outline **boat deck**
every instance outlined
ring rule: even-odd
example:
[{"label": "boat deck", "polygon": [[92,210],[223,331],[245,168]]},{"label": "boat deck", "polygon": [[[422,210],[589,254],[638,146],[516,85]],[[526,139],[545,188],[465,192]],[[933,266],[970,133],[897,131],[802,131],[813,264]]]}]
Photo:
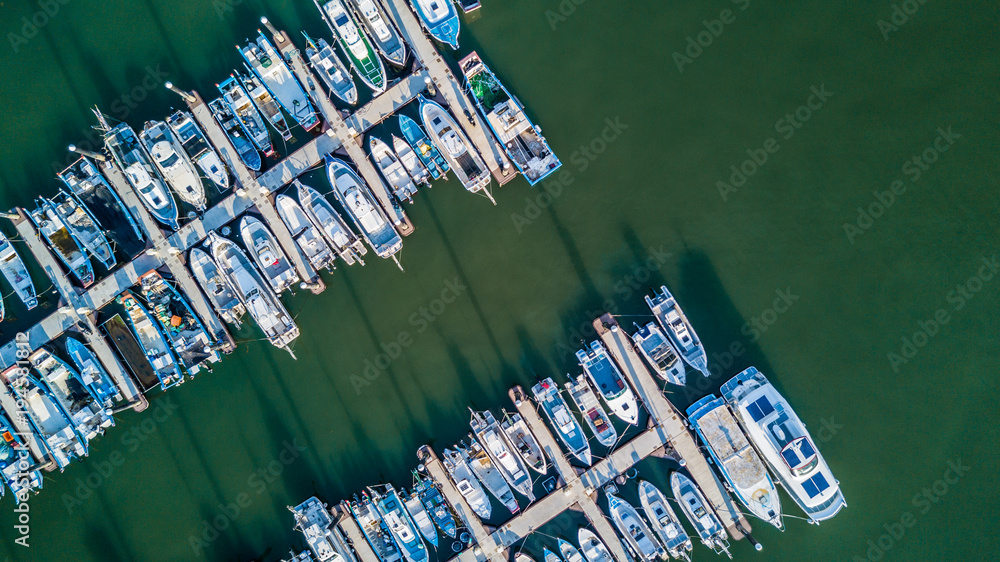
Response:
[{"label": "boat deck", "polygon": [[703,415],[698,422],[700,431],[724,466],[726,472],[740,488],[749,489],[765,478],[766,473],[761,462],[752,449],[749,442],[725,406],[721,406]]}]

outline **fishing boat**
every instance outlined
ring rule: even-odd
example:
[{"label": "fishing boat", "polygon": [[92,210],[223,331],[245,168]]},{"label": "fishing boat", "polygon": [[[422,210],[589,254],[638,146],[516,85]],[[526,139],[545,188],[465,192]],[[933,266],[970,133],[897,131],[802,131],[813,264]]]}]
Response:
[{"label": "fishing boat", "polygon": [[8,238],[0,231],[0,271],[15,291],[28,310],[35,308],[38,302],[33,283],[24,263]]},{"label": "fishing boat", "polygon": [[208,141],[204,133],[188,111],[176,111],[164,120],[189,157],[204,174],[211,181],[221,190],[228,190],[230,186],[230,180],[228,172],[219,155]]},{"label": "fishing boat", "polygon": [[293,140],[293,135],[288,125],[280,106],[268,90],[263,85],[259,79],[247,68],[248,74],[237,74],[238,80],[258,111],[272,126],[281,136],[283,140],[288,141]]},{"label": "fishing boat", "polygon": [[599,442],[606,447],[612,447],[616,444],[618,437],[617,432],[593,390],[583,375],[578,375],[574,381],[571,376],[571,381],[565,384],[572,400],[582,414],[585,421]]},{"label": "fishing boat", "polygon": [[306,41],[306,57],[309,61],[311,66],[334,96],[351,105],[357,104],[358,99],[358,91],[350,72],[333,49],[326,40],[321,38],[315,41],[303,31]]},{"label": "fishing boat", "polygon": [[472,193],[483,192],[495,205],[495,202],[487,189],[492,180],[490,171],[474,146],[459,126],[444,108],[422,96],[418,96],[422,121],[435,145],[441,149],[441,153],[464,187]]},{"label": "fishing boat", "polygon": [[[297,506],[287,508],[292,512],[295,523],[293,528],[303,533],[310,550],[317,561],[326,562],[346,562],[347,558],[342,556],[339,551],[333,527],[334,522],[325,504],[315,497],[311,497]],[[338,557],[344,559],[338,561]]]},{"label": "fishing boat", "polygon": [[459,65],[465,78],[465,88],[472,96],[474,102],[498,140],[516,167],[525,177],[529,184],[533,186],[558,170],[562,163],[553,152],[537,126],[527,117],[523,105],[506,88],[498,79],[491,69],[484,64],[477,53],[473,52],[460,61]]},{"label": "fishing boat", "polygon": [[198,373],[201,365],[207,361],[216,362],[221,359],[219,353],[212,348],[213,339],[199,318],[193,311],[190,305],[177,289],[154,270],[147,273],[139,278],[142,294],[148,305],[151,313],[158,321],[163,332],[167,337],[181,364],[191,376]]},{"label": "fishing boat", "polygon": [[599,340],[591,341],[589,349],[585,348],[577,351],[576,356],[593,387],[604,399],[613,413],[621,419],[632,425],[636,425],[638,421],[639,410],[635,396],[622,374],[607,353],[603,345]]},{"label": "fishing boat", "polygon": [[531,388],[536,401],[542,408],[550,423],[557,430],[557,434],[564,445],[570,453],[586,466],[591,464],[591,451],[589,443],[581,427],[570,411],[557,386],[551,378],[546,378]]},{"label": "fishing boat", "polygon": [[369,143],[371,157],[387,182],[391,187],[396,198],[400,201],[406,200],[412,204],[412,198],[417,189],[409,174],[400,162],[393,151],[384,141],[372,136]]},{"label": "fishing boat", "polygon": [[442,461],[456,487],[465,498],[470,507],[483,521],[490,518],[492,511],[491,503],[472,471],[463,454],[456,445],[456,450],[444,448]]},{"label": "fishing boat", "polygon": [[282,107],[304,130],[309,131],[320,124],[320,119],[302,87],[294,77],[282,57],[275,49],[262,33],[258,32],[258,38],[240,49],[241,54],[251,69]]},{"label": "fishing boat", "polygon": [[241,127],[247,136],[266,157],[274,156],[274,150],[267,127],[262,116],[241,83],[232,75],[217,86],[224,102],[230,110],[237,118]]},{"label": "fishing boat", "polygon": [[428,552],[420,537],[416,526],[395,489],[390,483],[379,487],[369,486],[369,490],[385,526],[389,531],[407,562],[425,562],[428,558]]},{"label": "fishing boat", "polygon": [[209,235],[212,255],[220,272],[245,308],[252,316],[269,341],[277,347],[291,351],[289,345],[299,336],[299,330],[287,310],[236,244],[229,240],[219,236],[212,231]]},{"label": "fishing boat", "polygon": [[252,171],[260,171],[262,164],[260,156],[252,142],[248,140],[239,122],[222,99],[218,98],[208,103],[209,107],[214,117],[229,139],[244,165]]},{"label": "fishing boat", "polygon": [[82,382],[95,397],[100,405],[106,409],[110,409],[114,404],[122,399],[122,394],[108,373],[92,351],[81,342],[73,338],[67,338],[65,344],[67,354],[75,366]]},{"label": "fishing boat", "polygon": [[483,449],[479,442],[470,434],[470,445],[466,448],[457,446],[458,451],[463,455],[473,472],[486,489],[495,497],[513,514],[518,513],[520,509],[508,484],[503,476]]},{"label": "fishing boat", "polygon": [[539,443],[517,411],[512,414],[503,409],[503,419],[500,424],[510,444],[528,467],[541,474],[545,474],[547,470],[547,463]]},{"label": "fishing boat", "polygon": [[646,295],[645,300],[664,331],[687,364],[700,371],[707,377],[711,376],[707,363],[707,358],[705,350],[692,325],[666,286],[662,286],[659,293],[654,292],[652,297]]},{"label": "fishing boat", "polygon": [[366,86],[373,90],[377,95],[385,91],[387,84],[386,72],[381,59],[377,54],[365,32],[358,24],[351,13],[347,10],[342,0],[313,0],[348,58],[351,65]]},{"label": "fishing boat", "polygon": [[99,168],[87,156],[82,156],[56,176],[68,187],[71,192],[91,214],[97,225],[104,230],[109,232],[120,246],[129,246],[128,242],[142,242],[145,237],[135,218],[131,214],[115,189],[113,189]]},{"label": "fishing boat", "polygon": [[275,293],[279,294],[293,287],[295,283],[299,282],[300,278],[274,236],[261,221],[251,215],[245,215],[240,224],[240,233],[245,246],[259,269],[268,280]]},{"label": "fishing boat", "polygon": [[204,211],[207,205],[205,190],[198,173],[181,144],[175,139],[168,126],[163,121],[150,121],[145,123],[140,139],[155,163],[162,176],[182,200],[200,211]]},{"label": "fishing boat", "polygon": [[639,328],[630,336],[636,348],[657,374],[664,380],[672,384],[682,386],[686,385],[686,374],[683,362],[676,349],[657,324],[651,322]]},{"label": "fishing boat", "polygon": [[221,276],[215,263],[206,252],[198,248],[192,248],[189,255],[189,265],[195,278],[222,319],[239,327],[241,323],[241,319],[245,312],[244,306],[226,280]]},{"label": "fishing boat", "polygon": [[702,543],[718,554],[725,553],[730,559],[728,536],[723,525],[713,511],[702,493],[690,478],[678,472],[672,472],[671,477],[671,486],[674,497],[677,501],[681,510],[695,528]]},{"label": "fishing boat", "polygon": [[160,383],[161,389],[165,390],[184,381],[179,362],[159,324],[153,318],[146,309],[130,291],[126,291],[117,298],[126,309],[129,322],[147,359]]},{"label": "fishing boat", "polygon": [[357,17],[356,21],[360,21],[380,54],[389,62],[395,66],[400,68],[404,67],[407,59],[407,52],[406,45],[390,19],[375,0],[349,0],[353,7]]},{"label": "fishing boat", "polygon": [[335,196],[342,207],[349,216],[357,229],[379,257],[395,259],[402,245],[401,237],[378,206],[367,186],[355,172],[344,162],[327,154],[325,157],[328,176]]},{"label": "fishing boat", "polygon": [[431,175],[423,163],[418,157],[416,153],[405,140],[392,134],[393,147],[400,163],[402,164],[410,178],[417,184],[422,184],[429,187]]},{"label": "fishing boat", "polygon": [[29,355],[29,360],[38,374],[38,380],[59,403],[74,425],[78,433],[83,439],[85,454],[87,454],[89,441],[104,433],[105,428],[115,425],[109,411],[101,405],[97,397],[83,382],[79,374],[70,367],[66,362],[42,348]]},{"label": "fishing boat", "polygon": [[96,222],[92,215],[75,197],[64,191],[60,190],[51,200],[40,198],[50,211],[60,218],[72,237],[88,254],[102,263],[106,269],[111,270],[117,264],[112,248],[100,227]]},{"label": "fishing boat", "polygon": [[63,264],[84,288],[89,287],[94,281],[94,273],[92,265],[88,257],[62,221],[43,199],[38,208],[29,211],[29,216],[48,244]]},{"label": "fishing boat", "polygon": [[322,235],[320,230],[311,222],[297,202],[292,198],[286,195],[277,195],[275,203],[278,213],[302,253],[313,268],[317,271],[325,268],[332,272],[336,255]]},{"label": "fishing boat", "polygon": [[606,545],[590,530],[586,528],[580,528],[578,532],[578,542],[583,555],[588,562],[614,562],[614,559]]},{"label": "fishing boat", "polygon": [[762,461],[750,444],[724,400],[710,393],[687,408],[689,422],[711,454],[716,466],[729,484],[734,494],[755,516],[773,525],[780,530],[782,526],[780,500],[774,485]]},{"label": "fishing boat", "polygon": [[294,179],[299,200],[306,215],[313,225],[321,234],[334,252],[349,265],[357,261],[364,265],[362,257],[368,251],[361,239],[350,229],[339,214],[324,196],[314,189]]},{"label": "fishing boat", "polygon": [[411,4],[418,15],[423,25],[431,36],[455,50],[459,48],[458,39],[460,28],[460,20],[456,9],[450,0],[410,0]]},{"label": "fishing boat", "polygon": [[610,515],[618,530],[630,545],[641,561],[651,562],[659,558],[666,558],[666,553],[663,547],[652,533],[635,508],[627,502],[611,494],[608,494]]},{"label": "fishing boat", "polygon": [[434,523],[418,496],[415,492],[408,494],[403,491],[401,495],[402,500],[408,514],[409,514],[420,533],[436,550],[438,546],[438,538]]},{"label": "fishing boat", "polygon": [[443,176],[447,179],[446,173],[450,169],[447,162],[434,145],[430,141],[419,125],[413,119],[400,113],[399,120],[400,129],[406,140],[421,162],[435,180]]},{"label": "fishing boat", "polygon": [[561,538],[559,538],[557,543],[563,559],[567,562],[584,562],[583,556],[577,548],[567,541]]},{"label": "fishing boat", "polygon": [[[0,467],[5,483],[12,493],[17,504],[27,499],[29,491],[36,491],[42,488],[42,475],[40,470],[31,468],[34,463],[31,452],[24,440],[4,413],[0,412]],[[0,496],[4,495],[1,487]]]},{"label": "fishing boat", "polygon": [[804,424],[787,401],[755,367],[750,367],[726,382],[720,391],[748,436],[785,490],[814,523],[830,519],[847,505],[837,481]]},{"label": "fishing boat", "polygon": [[[413,478],[414,484],[413,491],[433,520],[437,527],[447,536],[453,538],[457,538],[457,526],[456,521],[446,500],[434,481],[429,478],[423,478],[417,471],[413,471]],[[436,541],[431,542],[436,545]]]},{"label": "fishing boat", "polygon": [[392,535],[386,527],[376,506],[369,497],[367,492],[363,492],[360,499],[356,498],[348,503],[351,511],[367,541],[381,562],[394,562],[402,560],[403,556]]},{"label": "fishing boat", "polygon": [[543,547],[543,562],[562,562],[559,556],[550,550],[546,547]]},{"label": "fishing boat", "polygon": [[[160,174],[152,163],[131,127],[124,122],[105,132],[105,143],[114,160],[122,170],[127,181],[139,195],[143,203],[154,218],[175,231],[178,227],[178,208]],[[104,117],[98,114],[102,122]]]},{"label": "fishing boat", "polygon": [[649,481],[639,481],[639,488],[640,503],[647,518],[669,554],[673,558],[690,562],[691,557],[692,543],[676,514],[671,507],[665,495]]},{"label": "fishing boat", "polygon": [[508,440],[492,413],[487,410],[481,412],[471,411],[471,420],[470,425],[476,438],[512,489],[533,502],[535,498],[532,488],[533,482],[524,462],[514,451],[514,447]]},{"label": "fishing boat", "polygon": [[78,432],[68,414],[48,389],[44,387],[28,369],[15,365],[3,371],[2,376],[19,404],[32,429],[43,442],[54,463],[62,472],[72,459],[86,456],[87,452],[84,438]]}]

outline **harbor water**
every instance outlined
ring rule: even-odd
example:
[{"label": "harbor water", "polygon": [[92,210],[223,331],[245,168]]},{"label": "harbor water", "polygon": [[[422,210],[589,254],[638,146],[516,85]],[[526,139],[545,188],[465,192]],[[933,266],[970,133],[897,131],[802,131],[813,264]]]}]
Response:
[{"label": "harbor water", "polygon": [[[498,205],[465,191],[454,178],[422,189],[406,209],[416,229],[399,255],[406,272],[378,258],[325,275],[326,292],[282,297],[302,331],[293,348],[298,360],[265,342],[251,321],[233,335],[239,347],[210,371],[164,393],[151,392],[147,411],[118,413],[115,426],[64,472],[45,473],[44,488],[19,515],[10,496],[0,501],[0,557],[11,560],[275,560],[305,546],[286,508],[315,494],[332,504],[380,481],[408,487],[420,444],[440,450],[467,435],[468,409],[511,409],[507,388],[580,371],[573,353],[594,335],[591,320],[609,310],[624,328],[650,319],[642,296],[662,284],[670,286],[707,347],[712,378],[688,371],[688,386],[669,397],[682,410],[748,366],[756,366],[776,385],[804,420],[844,491],[849,507],[818,527],[788,518],[785,533],[752,519],[761,554],[744,540],[732,545],[737,560],[960,560],[998,551],[997,443],[997,307],[1000,303],[998,87],[1000,8],[990,2],[759,3],[741,0],[670,4],[567,0],[487,0],[473,18],[463,17],[460,51],[445,53],[451,63],[475,49],[527,108],[564,164],[562,172],[532,188],[521,178],[493,191]],[[0,4],[2,80],[0,209],[24,206],[59,189],[54,174],[70,163],[64,146],[98,149],[92,105],[136,128],[184,104],[163,82],[201,91],[206,100],[241,61],[235,45],[254,35],[263,14],[301,45],[299,31],[330,39],[310,0],[170,0],[78,2],[16,0]],[[9,295],[1,344],[58,306],[51,290],[30,314]],[[650,459],[637,466],[641,476],[668,490],[669,461]],[[561,537],[576,540],[575,513],[553,522]],[[40,292],[51,284],[27,251],[23,252]],[[526,548],[537,559],[556,539],[532,537]],[[325,176],[316,171],[303,182],[328,192]],[[395,119],[373,131],[386,141],[395,130]],[[801,515],[786,494],[785,514]],[[715,556],[696,544],[698,559]],[[623,493],[635,501],[634,482]]]}]

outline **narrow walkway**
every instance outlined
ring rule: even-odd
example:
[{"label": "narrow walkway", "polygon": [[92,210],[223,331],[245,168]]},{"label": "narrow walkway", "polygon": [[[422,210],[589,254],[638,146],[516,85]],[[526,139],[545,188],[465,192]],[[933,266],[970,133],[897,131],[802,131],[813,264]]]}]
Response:
[{"label": "narrow walkway", "polygon": [[349,539],[354,550],[361,562],[381,562],[365,538],[360,528],[355,520],[354,520],[346,501],[339,503],[336,509],[339,511],[339,517],[335,522]]}]

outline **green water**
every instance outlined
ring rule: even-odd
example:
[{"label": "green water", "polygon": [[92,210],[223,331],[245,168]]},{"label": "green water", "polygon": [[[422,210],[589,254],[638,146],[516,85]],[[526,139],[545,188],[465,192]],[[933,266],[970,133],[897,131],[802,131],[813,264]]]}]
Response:
[{"label": "green water", "polygon": [[[528,208],[539,192],[520,179],[496,191],[498,206],[468,194],[453,181],[422,191],[409,211],[418,231],[404,242],[405,274],[374,256],[365,267],[340,267],[321,296],[285,298],[302,330],[296,360],[260,341],[242,345],[212,373],[171,390],[150,412],[119,415],[118,424],[65,473],[46,474],[45,490],[31,500],[29,549],[15,544],[13,501],[0,510],[0,555],[15,560],[278,560],[290,547],[303,547],[286,508],[315,493],[332,502],[386,479],[406,485],[416,448],[428,441],[439,450],[467,433],[467,407],[510,408],[505,389],[576,369],[572,355],[594,313],[643,314],[642,291],[668,283],[696,325],[719,375],[674,397],[681,407],[753,364],[774,380],[812,430],[850,504],[838,517],[818,527],[789,519],[786,532],[754,526],[763,554],[741,541],[733,550],[737,560],[972,560],[1000,549],[997,538],[996,334],[1000,279],[969,281],[996,252],[998,9],[995,3],[928,1],[885,39],[877,22],[892,17],[893,5],[883,2],[561,3],[569,15],[559,22],[557,0],[485,1],[479,19],[463,22],[462,55],[475,48],[534,114],[563,160],[568,180],[542,208]],[[23,205],[56,189],[52,168],[65,162],[64,145],[86,141],[94,103],[136,127],[178,103],[158,85],[161,76],[207,93],[240,62],[234,44],[253,33],[263,12],[281,27],[327,38],[308,0],[69,2],[28,42],[2,46],[0,207]],[[352,378],[394,341],[408,341],[386,371],[357,394]],[[240,498],[246,506],[198,556],[188,540]],[[8,1],[0,5],[4,33],[18,33],[39,4]],[[867,229],[844,233],[877,200],[873,190],[902,192]],[[709,24],[719,35],[679,72],[674,56]],[[766,160],[745,184],[721,197],[718,185],[753,155]],[[940,127],[960,135],[924,169],[905,162],[934,145]],[[905,364],[888,358],[924,325],[933,333]],[[644,461],[640,473],[665,486],[667,463]],[[811,87],[831,92],[795,117],[798,129],[784,116],[810,101]],[[576,533],[564,517],[548,528],[551,535]],[[948,461],[970,467],[956,482]],[[446,288],[458,293],[453,303],[435,302]],[[555,540],[533,537],[530,551]],[[867,541],[892,547],[883,555]]]}]

